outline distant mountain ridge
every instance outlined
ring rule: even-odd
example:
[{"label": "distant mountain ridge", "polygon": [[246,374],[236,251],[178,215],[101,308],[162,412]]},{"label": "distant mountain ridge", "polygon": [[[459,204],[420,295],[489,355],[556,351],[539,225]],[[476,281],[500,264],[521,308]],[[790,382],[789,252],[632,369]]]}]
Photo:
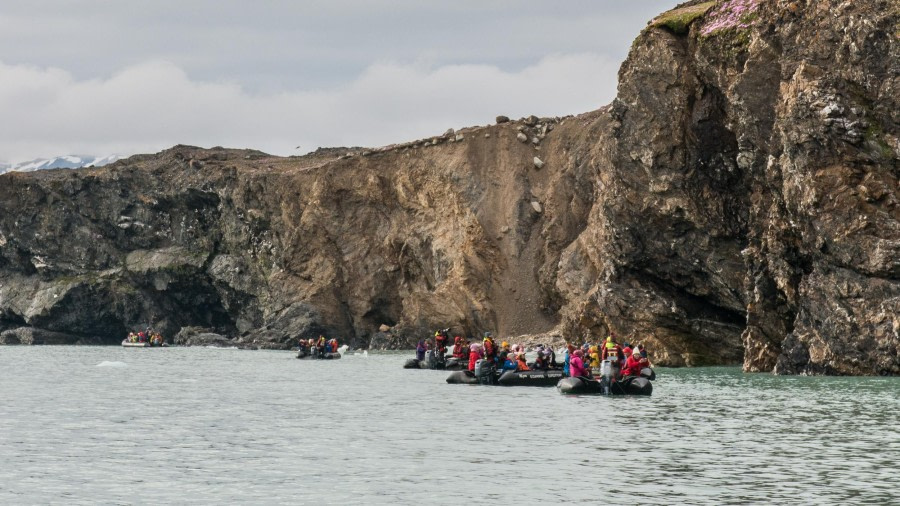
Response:
[{"label": "distant mountain ridge", "polygon": [[100,157],[79,155],[66,155],[56,157],[39,159],[13,164],[0,164],[0,174],[13,171],[26,172],[47,169],[65,168],[70,169],[84,167],[92,165],[98,167],[112,163],[125,157],[121,155],[109,155]]}]

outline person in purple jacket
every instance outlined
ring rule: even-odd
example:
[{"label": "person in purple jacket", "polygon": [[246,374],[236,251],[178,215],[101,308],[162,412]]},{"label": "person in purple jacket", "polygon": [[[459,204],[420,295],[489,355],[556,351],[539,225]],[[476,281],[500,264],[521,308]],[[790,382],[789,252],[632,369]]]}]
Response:
[{"label": "person in purple jacket", "polygon": [[420,340],[416,348],[416,359],[419,361],[423,361],[425,358],[426,349],[425,340]]}]

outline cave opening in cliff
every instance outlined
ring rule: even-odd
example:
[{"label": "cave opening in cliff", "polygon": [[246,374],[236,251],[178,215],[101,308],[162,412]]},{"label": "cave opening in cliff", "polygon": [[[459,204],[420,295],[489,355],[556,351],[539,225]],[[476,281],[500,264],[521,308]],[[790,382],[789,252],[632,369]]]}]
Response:
[{"label": "cave opening in cliff", "polygon": [[398,320],[397,316],[398,312],[398,301],[389,300],[384,298],[380,298],[373,301],[372,306],[363,316],[362,318],[367,328],[377,328],[383,325],[390,327],[396,326]]}]

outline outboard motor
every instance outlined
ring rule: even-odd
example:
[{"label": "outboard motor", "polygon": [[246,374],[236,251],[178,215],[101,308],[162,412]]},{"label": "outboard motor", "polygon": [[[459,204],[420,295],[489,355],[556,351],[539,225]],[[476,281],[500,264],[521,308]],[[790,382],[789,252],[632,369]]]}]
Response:
[{"label": "outboard motor", "polygon": [[436,363],[434,350],[428,350],[427,353],[425,361],[429,369],[436,369]]},{"label": "outboard motor", "polygon": [[599,381],[601,385],[601,392],[607,395],[611,394],[610,387],[617,377],[618,375],[618,362],[607,358],[601,364]]},{"label": "outboard motor", "polygon": [[489,385],[493,383],[494,368],[492,362],[482,359],[476,361],[474,374],[480,384]]}]

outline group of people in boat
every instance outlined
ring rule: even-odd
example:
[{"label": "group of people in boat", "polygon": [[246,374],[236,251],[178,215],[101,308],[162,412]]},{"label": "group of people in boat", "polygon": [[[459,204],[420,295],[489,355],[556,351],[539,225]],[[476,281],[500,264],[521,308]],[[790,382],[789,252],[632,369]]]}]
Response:
[{"label": "group of people in boat", "polygon": [[[522,371],[557,369],[562,368],[565,375],[573,377],[590,377],[599,372],[603,362],[608,359],[617,372],[616,377],[639,376],[643,368],[650,366],[647,350],[641,345],[632,345],[627,342],[621,344],[611,335],[600,345],[585,343],[579,348],[567,342],[563,363],[559,363],[552,346],[540,344],[535,347],[536,357],[531,363],[527,361],[525,347],[520,344],[510,345],[506,340],[497,345],[492,336],[488,331],[481,343],[470,343],[463,337],[457,336],[454,341],[453,357],[461,360],[468,359],[468,370],[474,373],[478,360],[486,360],[499,370]],[[420,340],[416,355],[423,356],[432,344]]]},{"label": "group of people in boat", "polygon": [[[433,340],[419,340],[416,349],[416,359],[420,361],[424,360],[428,351],[434,350],[436,360],[440,362],[444,362],[448,351],[449,333],[449,327],[435,332]],[[459,348],[460,339],[464,339],[460,336],[456,336],[454,341],[455,347],[453,356],[456,357],[455,350]]]},{"label": "group of people in boat", "polygon": [[502,341],[498,347],[491,334],[487,331],[481,343],[469,343],[460,339],[459,344],[455,343],[454,356],[461,358],[468,357],[468,370],[474,372],[477,360],[486,360],[499,370],[521,371],[540,370],[547,370],[561,366],[556,360],[556,353],[550,345],[538,344],[536,348],[536,358],[530,364],[527,360],[525,347],[521,344],[510,345],[507,341]]},{"label": "group of people in boat", "polygon": [[566,376],[573,377],[592,377],[593,373],[599,371],[602,363],[608,359],[617,372],[616,377],[640,376],[642,369],[650,367],[650,363],[647,351],[642,344],[632,345],[627,342],[619,344],[611,334],[601,345],[593,345],[585,342],[580,349],[571,344],[567,344],[566,354],[563,369]]},{"label": "group of people in boat", "polygon": [[148,343],[152,346],[161,346],[164,342],[163,336],[158,332],[148,327],[145,331],[135,332],[130,332],[126,338],[126,341],[132,343]]},{"label": "group of people in boat", "polygon": [[321,335],[316,339],[300,339],[298,345],[300,355],[309,355],[314,354],[321,357],[327,354],[338,352],[338,341],[334,338],[326,340],[325,336]]}]

